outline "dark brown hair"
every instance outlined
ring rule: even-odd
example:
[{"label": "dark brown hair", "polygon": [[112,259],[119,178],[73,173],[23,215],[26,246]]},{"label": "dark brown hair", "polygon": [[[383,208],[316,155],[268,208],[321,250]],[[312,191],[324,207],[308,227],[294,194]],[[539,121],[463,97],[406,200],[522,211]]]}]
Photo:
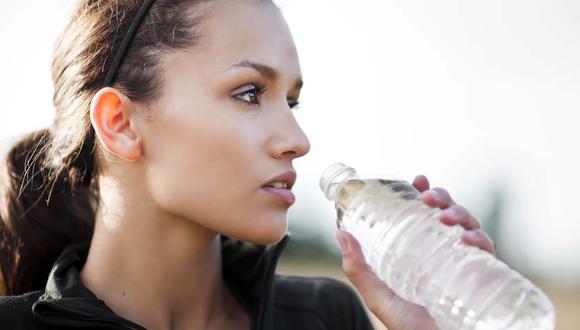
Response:
[{"label": "dark brown hair", "polygon": [[[97,183],[99,151],[89,116],[91,98],[103,85],[108,68],[133,18],[142,4],[142,0],[80,0],[67,26],[57,41],[52,64],[52,75],[54,90],[55,119],[51,127],[33,132],[18,141],[6,154],[6,160],[0,164],[0,252],[0,265],[5,295],[13,295],[44,288],[48,274],[57,257],[67,245],[81,241],[90,241],[94,227],[95,212],[98,202],[98,187]],[[135,102],[147,103],[156,100],[162,93],[162,72],[159,64],[162,54],[196,45],[200,37],[200,24],[204,11],[201,4],[211,1],[193,0],[157,0],[153,5],[141,24],[118,72],[113,86],[121,91]]]}]

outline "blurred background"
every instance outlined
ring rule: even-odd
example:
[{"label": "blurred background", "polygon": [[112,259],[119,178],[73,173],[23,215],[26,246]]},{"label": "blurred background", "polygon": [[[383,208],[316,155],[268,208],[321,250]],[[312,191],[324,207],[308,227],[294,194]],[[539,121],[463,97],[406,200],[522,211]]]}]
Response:
[{"label": "blurred background", "polygon": [[[580,329],[580,213],[577,207],[580,160],[580,2],[572,0],[471,0],[357,0],[279,0],[280,5],[292,30],[300,55],[305,84],[301,98],[302,105],[294,114],[312,143],[309,155],[294,161],[299,177],[294,189],[298,200],[289,211],[291,239],[279,265],[279,273],[336,277],[348,283],[341,270],[339,252],[334,239],[335,217],[333,205],[325,199],[318,186],[319,177],[327,166],[340,160],[362,172],[384,177],[395,176],[411,181],[417,173],[426,175],[434,186],[446,187],[458,203],[465,206],[480,219],[484,228],[495,241],[498,257],[542,288],[554,302],[557,312],[557,329]],[[22,0],[17,2],[0,1],[0,73],[0,98],[3,102],[0,120],[0,154],[21,134],[51,125],[53,117],[50,66],[54,41],[69,16],[74,0],[31,1]]]}]

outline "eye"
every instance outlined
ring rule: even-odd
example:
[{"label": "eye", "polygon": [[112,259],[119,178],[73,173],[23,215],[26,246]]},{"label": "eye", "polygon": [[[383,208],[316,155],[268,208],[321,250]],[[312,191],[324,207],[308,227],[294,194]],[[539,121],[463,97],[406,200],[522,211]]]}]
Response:
[{"label": "eye", "polygon": [[232,96],[237,99],[244,102],[255,105],[259,105],[259,98],[264,92],[266,88],[262,85],[254,83],[242,86],[233,92]]},{"label": "eye", "polygon": [[296,110],[300,108],[300,102],[295,100],[289,99],[288,100],[288,105],[292,110]]}]

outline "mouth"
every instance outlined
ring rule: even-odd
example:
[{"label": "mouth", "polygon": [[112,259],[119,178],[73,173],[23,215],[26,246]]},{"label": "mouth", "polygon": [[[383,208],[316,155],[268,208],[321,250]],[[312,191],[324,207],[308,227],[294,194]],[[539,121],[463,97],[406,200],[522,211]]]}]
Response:
[{"label": "mouth", "polygon": [[295,182],[297,177],[296,172],[290,170],[272,178],[266,183],[261,187],[263,188],[268,187],[278,189],[284,189],[291,190]]},{"label": "mouth", "polygon": [[277,199],[282,201],[290,205],[295,203],[296,198],[292,191],[290,189],[271,187],[273,186],[263,186],[261,189],[266,192],[277,198]]},{"label": "mouth", "polygon": [[293,204],[295,201],[295,196],[291,190],[295,182],[297,177],[296,172],[292,170],[289,170],[285,172],[272,178],[266,183],[261,187],[261,190],[266,192],[289,205]]},{"label": "mouth", "polygon": [[290,190],[290,188],[288,188],[288,184],[285,182],[276,182],[272,184],[263,185],[262,188],[266,188],[266,187],[278,189],[285,189]]}]

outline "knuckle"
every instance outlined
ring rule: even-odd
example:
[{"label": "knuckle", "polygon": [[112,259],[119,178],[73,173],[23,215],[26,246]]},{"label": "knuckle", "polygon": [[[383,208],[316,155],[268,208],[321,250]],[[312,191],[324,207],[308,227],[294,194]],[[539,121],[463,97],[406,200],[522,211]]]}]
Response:
[{"label": "knuckle", "polygon": [[348,278],[352,280],[357,278],[359,271],[352,263],[350,263],[346,262],[348,263],[343,263],[343,270],[345,274]]},{"label": "knuckle", "polygon": [[487,246],[492,247],[493,245],[493,241],[486,232],[480,229],[475,229],[477,232],[478,236]]},{"label": "knuckle", "polygon": [[467,224],[471,226],[472,228],[477,229],[481,228],[481,223],[479,219],[472,214],[464,207],[459,205],[455,205],[454,208],[459,213],[461,218],[466,220]]},{"label": "knuckle", "polygon": [[349,262],[343,264],[343,272],[352,283],[356,285],[360,283],[365,281],[369,276],[369,274],[373,274],[371,268],[368,264]]},{"label": "knuckle", "polygon": [[455,206],[451,206],[456,210],[458,211],[456,212],[460,212],[463,216],[469,215],[469,213],[466,208],[460,205],[453,205]]},{"label": "knuckle", "polygon": [[453,221],[454,222],[458,221],[457,220],[457,216],[453,210],[449,208],[441,211],[440,218]]},{"label": "knuckle", "polygon": [[478,239],[480,238],[484,238],[485,236],[485,235],[482,231],[481,229],[471,229],[472,232],[476,235]]},{"label": "knuckle", "polygon": [[494,242],[489,235],[488,236],[482,229],[480,234],[482,238],[483,237],[485,246],[488,250],[491,253],[495,255],[496,253],[495,244]]},{"label": "knuckle", "polygon": [[469,215],[469,214],[465,208],[459,205],[452,205],[454,206],[450,206],[451,212],[453,212],[453,213],[457,219],[464,219],[468,217]]},{"label": "knuckle", "polygon": [[481,229],[481,223],[479,219],[471,214],[468,213],[470,221],[475,229],[480,230],[482,234],[486,235],[486,233],[482,230]]},{"label": "knuckle", "polygon": [[489,235],[483,230],[481,229],[477,229],[479,232],[481,237],[483,237],[486,241],[490,243],[490,245],[493,245],[493,241]]},{"label": "knuckle", "polygon": [[376,315],[380,315],[384,313],[384,311],[389,309],[388,306],[388,301],[391,299],[387,299],[384,301],[377,301],[377,299],[368,299],[366,302],[368,309]]}]

